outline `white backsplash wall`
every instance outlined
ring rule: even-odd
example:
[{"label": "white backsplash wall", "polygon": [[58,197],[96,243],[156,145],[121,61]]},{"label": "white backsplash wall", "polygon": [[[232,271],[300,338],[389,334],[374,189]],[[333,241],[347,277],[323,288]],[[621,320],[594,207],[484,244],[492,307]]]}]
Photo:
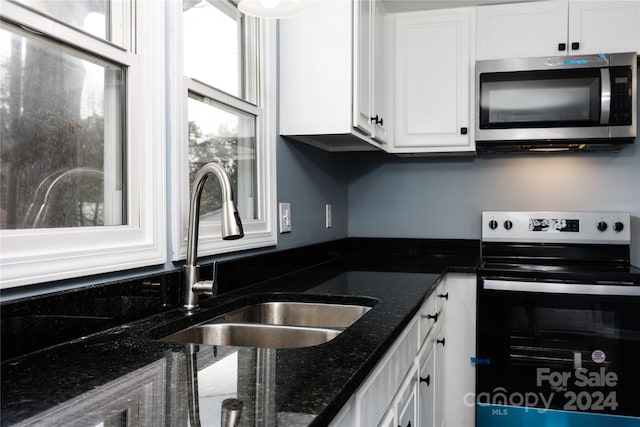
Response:
[{"label": "white backsplash wall", "polygon": [[349,213],[349,237],[480,238],[480,216],[482,210],[566,210],[589,211],[629,211],[632,216],[632,263],[640,267],[640,141],[618,152],[585,153],[500,155],[466,158],[401,158],[375,153],[357,153],[349,165],[348,209]]}]

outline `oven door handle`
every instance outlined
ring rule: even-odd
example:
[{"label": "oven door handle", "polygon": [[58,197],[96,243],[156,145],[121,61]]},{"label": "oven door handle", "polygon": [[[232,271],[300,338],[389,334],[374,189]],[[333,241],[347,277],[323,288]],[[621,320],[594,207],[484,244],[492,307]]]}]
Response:
[{"label": "oven door handle", "polygon": [[573,294],[596,295],[601,295],[606,296],[610,295],[619,296],[640,296],[640,286],[584,284],[576,283],[563,283],[533,282],[483,279],[483,289],[488,290],[541,293]]}]

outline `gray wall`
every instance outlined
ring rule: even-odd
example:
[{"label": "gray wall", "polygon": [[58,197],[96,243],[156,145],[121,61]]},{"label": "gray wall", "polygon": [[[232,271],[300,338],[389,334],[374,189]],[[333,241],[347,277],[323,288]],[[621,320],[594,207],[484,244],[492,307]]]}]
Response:
[{"label": "gray wall", "polygon": [[635,266],[640,264],[640,141],[616,153],[536,154],[451,159],[419,158],[396,158],[378,154],[358,154],[358,161],[350,162],[349,179],[349,236],[449,238],[480,238],[480,215],[482,210],[567,210],[590,211],[629,211],[632,216],[632,259]]},{"label": "gray wall", "polygon": [[[428,157],[401,158],[380,153],[350,153],[348,194],[349,236],[445,238],[480,238],[482,210],[539,210],[622,211],[632,213],[631,257],[633,265],[640,266],[640,137],[635,142],[618,152],[490,155],[479,157],[438,158]],[[640,107],[637,118],[640,124]]]},{"label": "gray wall", "polygon": [[[278,137],[277,154],[277,180],[278,202],[290,202],[292,211],[292,231],[278,235],[278,249],[282,249],[348,237],[348,177],[346,163],[346,158],[343,154],[331,153],[286,138]],[[325,203],[332,204],[332,228],[325,228]]]}]

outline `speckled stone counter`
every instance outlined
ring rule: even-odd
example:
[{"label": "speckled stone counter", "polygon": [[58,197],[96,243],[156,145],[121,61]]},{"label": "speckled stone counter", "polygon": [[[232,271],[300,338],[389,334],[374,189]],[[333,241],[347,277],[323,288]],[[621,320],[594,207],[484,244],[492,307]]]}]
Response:
[{"label": "speckled stone counter", "polygon": [[[189,414],[189,388],[193,383],[193,371],[199,385],[199,414],[202,425],[211,425],[219,421],[222,399],[229,397],[239,399],[243,405],[242,425],[326,425],[334,417],[410,319],[440,275],[423,273],[309,270],[203,301],[201,310],[190,315],[176,309],[43,351],[14,359],[2,365],[2,425],[41,419],[45,425],[69,425],[70,419],[85,425],[122,417],[127,410],[129,419],[138,419],[142,425],[186,425]],[[169,333],[200,322],[248,303],[276,298],[283,299],[348,302],[358,300],[353,297],[370,297],[376,305],[357,322],[334,339],[319,346],[290,349],[269,349],[169,344],[158,339]]]},{"label": "speckled stone counter", "polygon": [[[320,426],[329,424],[400,333],[445,271],[475,272],[478,260],[478,241],[467,240],[389,239],[354,238],[269,253],[220,263],[217,270],[218,296],[201,301],[201,309],[189,314],[176,307],[181,279],[177,272],[125,282],[112,283],[2,303],[2,344],[0,425],[110,425],[218,425],[223,401],[229,398],[242,407],[241,426]],[[269,300],[313,301],[362,304],[373,307],[362,318],[331,341],[317,346],[285,349],[173,344],[161,340],[166,335],[205,321],[242,306]],[[212,270],[203,259],[202,277],[211,277]]]}]

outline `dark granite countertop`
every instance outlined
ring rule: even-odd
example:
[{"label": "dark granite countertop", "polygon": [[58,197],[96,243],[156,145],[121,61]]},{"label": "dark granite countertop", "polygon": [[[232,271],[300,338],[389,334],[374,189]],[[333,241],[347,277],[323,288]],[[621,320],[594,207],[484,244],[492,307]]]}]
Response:
[{"label": "dark granite countertop", "polygon": [[[234,398],[242,401],[242,425],[327,426],[364,380],[410,320],[445,272],[475,273],[479,262],[479,241],[472,240],[351,238],[222,262],[217,268],[218,296],[202,301],[199,311],[188,314],[177,308],[180,274],[176,271],[157,276],[94,286],[1,304],[2,344],[0,426],[39,424],[44,425],[123,425],[184,425],[197,413],[201,425],[218,425],[223,399]],[[374,306],[369,312],[333,340],[317,346],[287,349],[266,349],[243,347],[171,344],[159,338],[250,303],[274,299],[347,303],[356,302]],[[202,277],[211,277],[212,267],[203,259]],[[190,401],[195,378],[200,399]],[[637,279],[637,268],[630,272]]]},{"label": "dark granite countertop", "polygon": [[[240,399],[243,404],[243,425],[327,425],[358,387],[419,307],[441,275],[437,273],[347,271],[322,268],[305,270],[234,291],[203,301],[200,310],[190,315],[178,309],[171,310],[50,348],[6,361],[2,365],[2,426],[43,418],[46,425],[62,425],[66,419],[98,423],[132,407],[136,409],[134,415],[148,424],[186,425],[189,414],[189,372],[196,371],[200,397],[199,413],[202,425],[210,425],[213,419],[218,422],[221,402],[226,396]],[[263,349],[240,347],[179,345],[158,340],[172,331],[198,323],[247,303],[275,297],[286,299],[350,302],[354,297],[368,297],[377,302],[367,314],[333,340],[318,346],[290,349]],[[140,403],[131,407],[131,400]]]},{"label": "dark granite countertop", "polygon": [[[242,426],[265,425],[327,425],[355,391],[390,346],[445,271],[476,272],[480,242],[473,240],[350,238],[219,262],[216,272],[218,296],[201,301],[201,309],[189,315],[178,308],[180,277],[179,271],[127,280],[111,282],[2,302],[0,308],[2,319],[1,426],[28,425],[41,419],[40,425],[121,425],[126,417],[127,425],[186,425],[189,417],[199,413],[201,425],[219,424],[222,400],[232,397],[243,401]],[[284,349],[172,344],[159,340],[168,334],[249,303],[277,298],[308,301],[363,302],[374,307],[353,325],[328,343],[311,347]],[[212,277],[211,260],[202,259],[201,278]],[[196,378],[200,397],[191,403],[189,388]],[[40,286],[58,288],[58,283]]]}]

